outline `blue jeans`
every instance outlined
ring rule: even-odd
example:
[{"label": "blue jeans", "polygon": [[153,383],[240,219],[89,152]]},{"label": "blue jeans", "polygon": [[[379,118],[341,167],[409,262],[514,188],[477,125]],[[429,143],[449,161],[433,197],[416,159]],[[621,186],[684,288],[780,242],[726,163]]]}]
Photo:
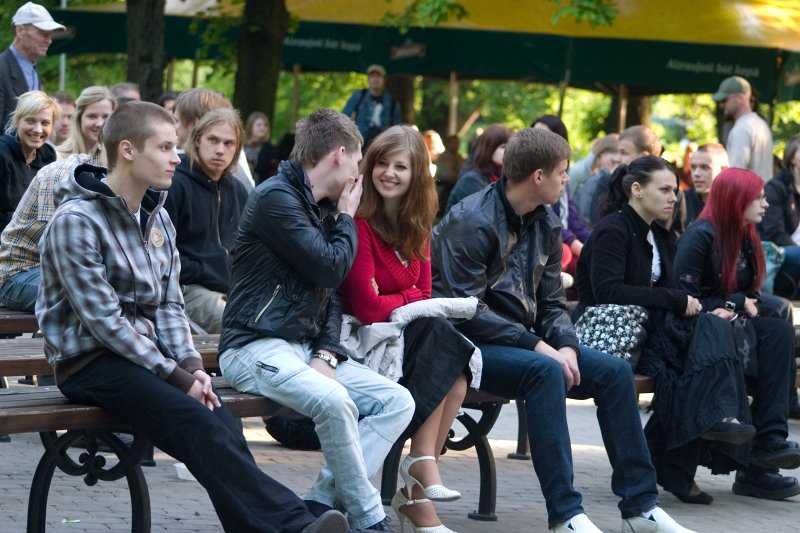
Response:
[{"label": "blue jeans", "polygon": [[41,276],[40,267],[35,267],[30,270],[17,273],[4,283],[0,289],[0,302],[8,308],[12,310],[34,312]]},{"label": "blue jeans", "polygon": [[622,499],[619,505],[623,518],[634,516],[651,509],[658,504],[656,477],[641,425],[632,372],[627,362],[584,346],[578,360],[582,383],[566,391],[566,379],[560,365],[553,358],[528,350],[505,346],[478,344],[483,356],[483,371],[481,389],[499,396],[525,399],[529,441],[534,468],[539,479],[546,502],[550,528],[582,512],[581,495],[573,488],[573,467],[570,440],[566,416],[566,398],[581,399],[594,398],[603,441],[613,470],[611,484],[613,492]]},{"label": "blue jeans", "polygon": [[[414,403],[408,390],[357,362],[350,360],[339,363],[334,381],[307,366],[314,352],[310,343],[289,342],[275,338],[263,338],[236,349],[229,349],[220,354],[219,363],[224,376],[233,387],[240,391],[262,395],[313,419],[326,462],[311,490],[304,498],[334,507],[338,502],[346,511],[352,527],[363,528],[381,521],[385,516],[379,492],[370,481],[379,469],[392,446],[407,427],[414,411]],[[359,423],[359,415],[365,416]]]}]

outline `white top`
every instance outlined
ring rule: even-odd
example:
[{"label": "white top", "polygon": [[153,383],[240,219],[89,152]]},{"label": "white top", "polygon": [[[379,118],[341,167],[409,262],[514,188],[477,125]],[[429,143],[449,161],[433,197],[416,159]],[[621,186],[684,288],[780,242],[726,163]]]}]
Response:
[{"label": "white top", "polygon": [[650,244],[652,248],[653,254],[651,269],[651,284],[655,284],[661,277],[661,266],[660,255],[657,246],[656,246],[653,232],[650,230],[647,235],[647,240]]},{"label": "white top", "polygon": [[731,167],[748,169],[759,175],[765,182],[773,177],[773,145],[771,132],[766,122],[754,112],[749,112],[739,117],[735,123],[727,138],[727,150]]}]

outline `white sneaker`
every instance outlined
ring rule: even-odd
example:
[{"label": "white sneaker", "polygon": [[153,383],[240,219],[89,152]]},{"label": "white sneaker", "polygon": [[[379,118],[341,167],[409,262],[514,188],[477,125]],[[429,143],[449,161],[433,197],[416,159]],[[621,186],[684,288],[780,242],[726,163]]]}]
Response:
[{"label": "white sneaker", "polygon": [[656,507],[644,517],[640,516],[623,519],[622,530],[623,533],[697,533],[680,525],[666,513],[663,509]]},{"label": "white sneaker", "polygon": [[563,523],[558,525],[554,528],[550,529],[550,532],[555,533],[603,533],[589,519],[586,514],[583,513],[576,515],[569,520]]}]

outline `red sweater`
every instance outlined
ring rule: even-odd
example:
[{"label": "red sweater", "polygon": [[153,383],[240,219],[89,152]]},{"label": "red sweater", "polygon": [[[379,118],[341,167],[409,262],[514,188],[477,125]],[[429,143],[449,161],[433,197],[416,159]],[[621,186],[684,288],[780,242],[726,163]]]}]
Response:
[{"label": "red sweater", "polygon": [[[387,321],[392,311],[403,305],[431,297],[431,261],[411,260],[407,267],[403,265],[396,252],[383,242],[365,220],[356,217],[358,232],[358,246],[353,266],[340,288],[344,313],[355,315],[364,324]],[[374,278],[379,288],[379,294],[375,293],[371,282]]]}]

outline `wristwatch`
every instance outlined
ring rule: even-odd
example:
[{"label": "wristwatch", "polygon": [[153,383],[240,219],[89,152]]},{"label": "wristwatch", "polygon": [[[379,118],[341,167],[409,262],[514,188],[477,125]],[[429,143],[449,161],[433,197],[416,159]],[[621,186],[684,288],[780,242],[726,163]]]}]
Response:
[{"label": "wristwatch", "polygon": [[724,309],[730,312],[735,312],[736,306],[736,304],[732,301],[726,301],[724,307]]},{"label": "wristwatch", "polygon": [[312,357],[325,361],[331,368],[335,369],[338,364],[338,359],[333,355],[320,352],[315,352]]}]

